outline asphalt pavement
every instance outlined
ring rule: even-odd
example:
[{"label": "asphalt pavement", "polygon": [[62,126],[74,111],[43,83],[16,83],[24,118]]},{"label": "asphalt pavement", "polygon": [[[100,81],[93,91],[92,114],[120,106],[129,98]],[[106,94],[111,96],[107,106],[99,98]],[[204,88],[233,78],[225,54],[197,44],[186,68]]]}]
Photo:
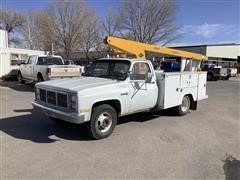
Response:
[{"label": "asphalt pavement", "polygon": [[88,138],[84,125],[56,124],[49,119],[39,110],[33,109],[31,103],[34,96],[32,84],[21,85],[14,81],[0,83],[0,155],[1,179],[106,179],[201,179],[239,179],[240,175],[240,86],[240,80],[233,78],[228,81],[218,81],[208,82],[207,87],[208,99],[199,102],[197,111],[192,111],[184,117],[173,116],[170,112],[165,111],[158,113],[142,113],[120,118],[113,135],[108,138],[96,141]]}]

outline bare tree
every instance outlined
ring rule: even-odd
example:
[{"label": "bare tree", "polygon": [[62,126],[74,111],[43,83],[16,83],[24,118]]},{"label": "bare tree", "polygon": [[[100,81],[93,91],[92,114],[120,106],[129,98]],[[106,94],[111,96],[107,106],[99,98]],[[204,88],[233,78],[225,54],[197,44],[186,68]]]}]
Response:
[{"label": "bare tree", "polygon": [[9,33],[13,32],[13,31],[22,26],[22,25],[25,21],[25,20],[24,16],[20,13],[15,11],[16,10],[8,9],[2,9],[0,12],[0,28],[3,29],[4,29]]},{"label": "bare tree", "polygon": [[99,22],[95,15],[94,11],[90,9],[88,9],[87,12],[88,12],[86,15],[83,27],[82,28],[83,31],[81,32],[83,33],[80,44],[80,49],[82,49],[85,54],[87,59],[89,59],[89,52],[92,50],[97,50],[95,49],[99,46],[98,45],[100,38],[101,26],[100,28]]},{"label": "bare tree", "polygon": [[25,21],[25,20],[24,16],[20,13],[15,11],[16,10],[8,9],[1,9],[0,12],[0,29],[3,29],[7,31],[9,35],[8,37],[9,39],[9,43],[15,44],[16,45],[20,44],[20,39],[18,37],[14,36],[13,35],[14,32],[18,30],[18,28],[20,28]]},{"label": "bare tree", "polygon": [[133,0],[129,1],[123,1],[120,9],[121,9],[120,17],[122,18],[121,31],[121,36],[142,42],[149,43],[158,43],[165,44],[170,42],[174,40],[178,37],[177,31],[177,27],[174,23],[175,5],[172,0]]},{"label": "bare tree", "polygon": [[39,37],[40,35],[38,27],[36,20],[37,14],[33,12],[28,12],[25,17],[25,21],[19,29],[19,33],[21,33],[22,39],[22,44],[26,45],[24,46],[30,49],[43,49],[41,43],[39,43],[40,38]]},{"label": "bare tree", "polygon": [[119,30],[120,22],[121,18],[115,13],[114,13],[113,9],[108,9],[107,14],[102,24],[103,25],[104,33],[107,36],[116,36],[118,34]]},{"label": "bare tree", "polygon": [[68,58],[70,57],[72,52],[80,42],[81,30],[82,22],[84,17],[83,10],[83,3],[80,1],[67,1],[65,2],[61,0],[57,1],[57,6],[53,7],[52,8],[52,9],[54,13],[54,19],[55,19],[54,23],[55,37],[57,42],[55,42],[57,46],[63,50],[64,55]]}]

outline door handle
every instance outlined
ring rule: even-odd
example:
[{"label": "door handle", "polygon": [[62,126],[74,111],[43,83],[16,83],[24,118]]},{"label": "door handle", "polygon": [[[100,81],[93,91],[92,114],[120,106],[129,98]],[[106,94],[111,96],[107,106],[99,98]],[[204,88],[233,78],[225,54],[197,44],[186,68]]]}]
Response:
[{"label": "door handle", "polygon": [[126,93],[122,93],[119,95],[123,96],[124,95],[128,95],[128,92],[124,92]]}]

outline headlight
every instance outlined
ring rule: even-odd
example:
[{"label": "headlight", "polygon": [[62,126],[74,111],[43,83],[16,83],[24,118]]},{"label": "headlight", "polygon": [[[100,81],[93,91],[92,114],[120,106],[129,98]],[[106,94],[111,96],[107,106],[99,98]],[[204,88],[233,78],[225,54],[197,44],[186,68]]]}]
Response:
[{"label": "headlight", "polygon": [[71,102],[76,102],[77,100],[77,95],[73,94],[75,95],[71,95]]},{"label": "headlight", "polygon": [[70,109],[75,110],[77,110],[77,101],[78,97],[77,99],[77,94],[70,94],[69,99],[69,105]]},{"label": "headlight", "polygon": [[77,110],[76,109],[76,104],[72,104],[70,105],[71,109]]}]

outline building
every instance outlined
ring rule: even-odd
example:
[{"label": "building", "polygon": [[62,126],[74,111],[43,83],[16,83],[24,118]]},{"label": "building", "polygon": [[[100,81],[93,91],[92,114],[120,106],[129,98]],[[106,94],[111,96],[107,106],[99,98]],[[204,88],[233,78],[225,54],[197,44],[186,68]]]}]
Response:
[{"label": "building", "polygon": [[237,66],[237,64],[240,64],[240,44],[236,44],[233,43],[229,44],[223,44],[203,45],[186,46],[170,47],[172,48],[180,50],[183,50],[191,52],[198,53],[208,56],[210,62],[221,66]]},{"label": "building", "polygon": [[44,55],[45,53],[44,51],[40,51],[34,50],[23,49],[9,48],[8,45],[8,35],[6,31],[1,29],[0,30],[0,77],[7,74],[11,71],[15,69],[18,69],[19,66],[18,66],[21,61],[23,61],[27,60],[28,56],[33,55]]}]

